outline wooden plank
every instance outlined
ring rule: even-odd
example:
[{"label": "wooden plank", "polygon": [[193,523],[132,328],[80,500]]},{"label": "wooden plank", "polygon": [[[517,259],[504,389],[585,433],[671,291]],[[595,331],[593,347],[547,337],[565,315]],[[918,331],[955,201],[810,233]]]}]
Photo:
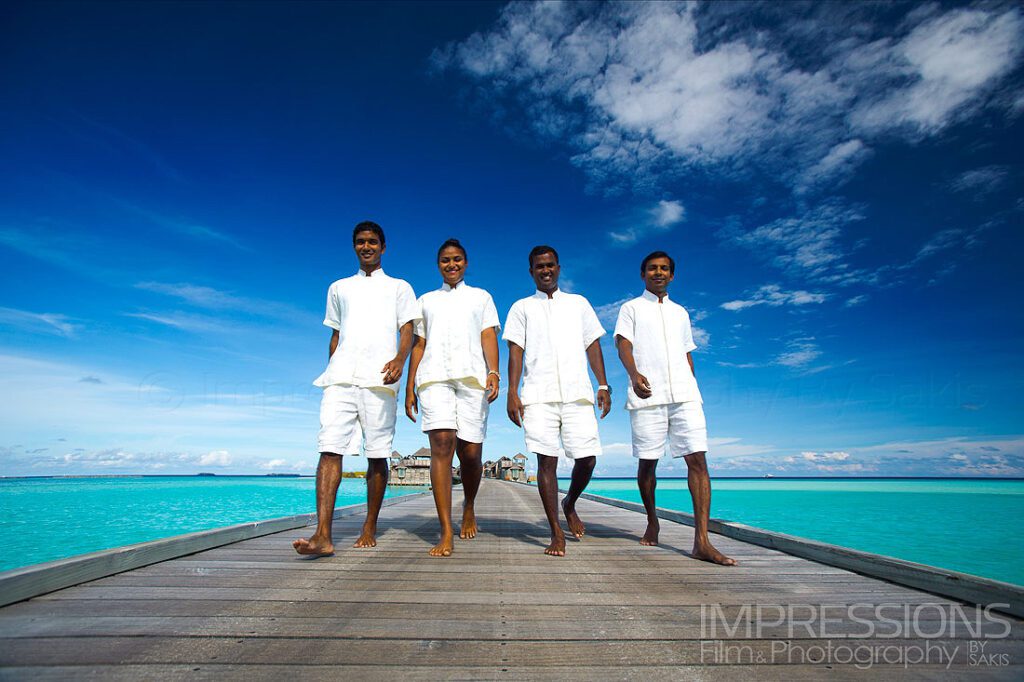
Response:
[{"label": "wooden plank", "polygon": [[[1001,605],[998,610],[1024,618],[1024,586],[1016,585],[881,555],[856,550],[731,522],[711,519],[708,531],[747,543],[778,550],[796,556],[890,582],[979,605]],[[645,514],[643,505],[585,493],[582,498]],[[658,507],[657,514],[661,518],[692,526],[693,515]]]},{"label": "wooden plank", "polygon": [[[125,588],[95,588],[86,585],[37,597],[42,600],[87,599],[124,599],[128,595],[140,599],[156,599],[254,601],[281,601],[298,602],[314,600],[341,603],[368,601],[411,604],[450,604],[454,607],[469,604],[509,604],[546,604],[554,606],[573,604],[587,604],[615,605],[622,602],[624,595],[597,590],[568,592],[517,592],[439,591],[357,590],[341,593],[329,589],[317,590],[286,588],[259,590],[248,588]],[[901,593],[893,591],[845,591],[840,598],[834,590],[768,591],[759,588],[742,591],[730,588],[709,587],[699,591],[664,595],[648,594],[630,595],[631,599],[642,605],[682,606],[715,603],[757,602],[768,603],[792,602],[831,603],[837,602],[858,603],[955,604],[924,593]]]},{"label": "wooden plank", "polygon": [[198,665],[184,664],[22,667],[0,670],[0,679],[63,682],[68,679],[136,682],[140,679],[183,680],[243,680],[247,682],[276,682],[297,677],[314,682],[336,682],[340,680],[362,680],[374,682],[454,680],[473,680],[507,678],[522,680],[544,680],[589,681],[602,679],[676,682],[680,680],[727,681],[755,679],[766,682],[799,682],[826,678],[837,680],[864,680],[867,674],[876,679],[898,679],[905,682],[970,679],[975,680],[1018,680],[1024,677],[1024,669],[1018,666],[1003,669],[979,667],[951,671],[940,665],[906,667],[885,665],[874,666],[868,671],[853,665],[783,665],[769,666],[743,665],[715,667],[696,665],[665,666],[655,665],[578,666],[570,669],[537,670],[520,668],[514,665],[467,666],[454,661],[443,667],[415,665],[250,665],[206,663]]},{"label": "wooden plank", "polygon": [[[241,617],[260,619],[318,618],[339,620],[368,619],[413,619],[448,623],[469,620],[497,619],[512,622],[552,621],[552,608],[541,604],[497,605],[493,603],[465,604],[456,609],[444,603],[432,604],[419,603],[413,608],[407,603],[305,601],[301,602],[271,601],[102,599],[90,600],[30,601],[8,606],[0,612],[0,624],[11,618],[34,617],[44,621],[88,616],[133,618],[138,617],[201,617],[218,618]],[[560,605],[555,623],[605,621],[621,620],[634,622],[669,623],[695,623],[700,621],[702,605],[667,606],[634,604],[597,605],[585,604]],[[734,621],[747,607],[740,604],[717,603],[724,617]],[[927,607],[917,615],[921,622],[944,621],[949,616]],[[1011,618],[1013,637],[1019,639],[1024,631],[1024,622]],[[829,601],[829,607],[840,609],[849,605],[838,601]]]},{"label": "wooden plank", "polygon": [[[702,622],[699,608],[690,607],[686,616],[669,619],[609,619],[599,612],[587,620],[554,619],[519,619],[512,610],[496,619],[493,612],[476,611],[476,618],[447,619],[443,614],[434,618],[420,618],[406,607],[406,617],[356,617],[348,612],[336,613],[334,618],[321,617],[181,616],[65,615],[58,619],[42,619],[32,614],[0,618],[0,639],[94,637],[102,636],[171,637],[207,636],[228,637],[313,637],[337,639],[406,639],[485,640],[700,640],[709,632]],[[867,632],[894,632],[890,624],[876,619],[869,622],[838,616],[830,619],[826,633],[834,639],[863,635]],[[823,632],[820,628],[769,621],[756,629],[759,639],[818,640]],[[1009,640],[1024,640],[1024,630],[1019,626],[1004,639],[1004,625],[993,621],[983,621],[978,628],[961,627],[954,633],[946,634],[950,640],[972,641],[985,636]],[[941,634],[948,631],[948,623],[940,619],[918,622],[920,634]],[[733,632],[715,631],[715,639],[738,640],[748,636],[742,627]]]},{"label": "wooden plank", "polygon": [[[808,662],[773,650],[774,640],[730,640],[730,650],[722,650],[715,641],[651,639],[639,641],[527,640],[494,641],[429,639],[346,639],[332,646],[320,637],[152,637],[125,637],[33,638],[0,640],[0,666],[104,665],[118,663],[180,663],[334,665],[426,665],[443,666],[456,662],[462,665],[485,666],[512,662],[519,668],[565,669],[578,666],[635,665],[639,661],[656,661],[661,665],[735,665],[774,657],[782,663],[804,663]],[[900,640],[901,646],[930,647],[951,657],[953,665],[968,667],[969,653],[964,641],[942,639],[920,640]],[[1024,643],[1019,640],[990,640],[986,649],[993,655],[1006,656],[1010,662],[1024,660]],[[849,648],[878,646],[878,640],[844,639],[843,644]]]},{"label": "wooden plank", "polygon": [[[0,606],[12,603],[143,566],[260,536],[315,524],[315,514],[301,514],[188,534],[96,552],[74,557],[12,570],[0,573]],[[366,507],[365,503],[338,508],[335,513],[336,519],[364,512]],[[386,499],[383,504],[392,505],[425,494],[425,492]]]}]

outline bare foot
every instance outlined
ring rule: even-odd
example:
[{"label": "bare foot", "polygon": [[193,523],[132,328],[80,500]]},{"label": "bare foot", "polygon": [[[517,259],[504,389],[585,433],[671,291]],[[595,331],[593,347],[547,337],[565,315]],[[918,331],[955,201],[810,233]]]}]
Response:
[{"label": "bare foot", "polygon": [[692,553],[692,557],[696,559],[725,566],[734,566],[738,563],[733,559],[723,554],[709,543],[705,545],[699,545],[695,544]]},{"label": "bare foot", "polygon": [[553,556],[558,556],[560,557],[565,556],[565,536],[560,531],[557,535],[553,535],[550,544],[545,550],[545,554]]},{"label": "bare foot", "polygon": [[359,548],[370,548],[376,546],[375,534],[376,532],[376,525],[368,522],[364,524],[361,534],[352,547]]},{"label": "bare foot", "polygon": [[657,546],[659,541],[660,524],[657,520],[649,521],[645,534],[639,541],[641,545],[648,546]]},{"label": "bare foot", "polygon": [[462,522],[461,524],[459,537],[463,539],[471,539],[475,537],[478,531],[474,509],[471,507],[464,507]]},{"label": "bare foot", "polygon": [[585,527],[578,515],[573,507],[568,506],[566,499],[563,499],[562,504],[563,513],[564,513],[570,530],[576,538],[581,538],[585,533]]},{"label": "bare foot", "polygon": [[440,542],[429,551],[429,556],[440,557],[448,557],[452,554],[453,548],[453,536],[450,531],[442,534]]},{"label": "bare foot", "polygon": [[308,539],[304,538],[297,539],[292,543],[293,547],[299,555],[327,556],[335,554],[333,544],[329,541],[320,540],[315,535]]}]

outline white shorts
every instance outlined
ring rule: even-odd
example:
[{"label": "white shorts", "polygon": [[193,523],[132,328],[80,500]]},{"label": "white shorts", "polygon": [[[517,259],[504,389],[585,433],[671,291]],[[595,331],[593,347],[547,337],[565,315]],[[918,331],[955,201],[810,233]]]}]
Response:
[{"label": "white shorts", "polygon": [[687,402],[646,407],[630,411],[633,456],[642,459],[658,459],[666,453],[666,445],[673,457],[680,457],[699,452],[707,452],[707,437],[705,416],[700,401],[687,401]]},{"label": "white shorts", "polygon": [[597,421],[593,405],[585,400],[571,403],[536,403],[525,406],[523,421],[526,446],[529,451],[542,455],[557,456],[563,448],[565,455],[573,459],[602,455]]},{"label": "white shorts", "polygon": [[440,382],[433,382],[417,388],[418,405],[424,432],[439,429],[449,429],[456,430],[456,438],[472,443],[484,443],[489,407],[484,389],[469,386],[461,380],[449,380]]},{"label": "white shorts", "polygon": [[318,437],[318,451],[340,454],[351,454],[354,440],[359,438],[360,430],[363,436],[364,453],[367,458],[386,458],[391,456],[396,420],[396,397],[391,391],[380,388],[364,388],[346,384],[334,384],[324,388],[320,411],[321,426]]}]

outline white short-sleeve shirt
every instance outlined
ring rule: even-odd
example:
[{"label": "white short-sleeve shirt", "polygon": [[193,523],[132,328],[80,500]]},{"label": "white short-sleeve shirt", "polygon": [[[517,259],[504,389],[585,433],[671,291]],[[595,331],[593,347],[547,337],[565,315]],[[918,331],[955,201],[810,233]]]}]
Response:
[{"label": "white short-sleeve shirt", "polygon": [[329,287],[324,325],[339,331],[338,344],[325,372],[314,381],[314,385],[324,387],[335,384],[348,384],[368,388],[383,388],[397,394],[398,383],[384,384],[381,369],[396,356],[398,349],[397,331],[406,323],[420,318],[413,289],[406,281],[387,276],[380,268],[369,275],[361,270],[355,275],[336,281]]},{"label": "white short-sleeve shirt", "polygon": [[605,333],[591,305],[583,296],[555,291],[552,298],[540,291],[514,303],[507,317],[503,339],[524,348],[524,371],[523,384],[519,394],[524,405],[539,403],[567,403],[579,401],[594,402],[594,391],[588,371],[586,349]]},{"label": "white short-sleeve shirt", "polygon": [[626,409],[631,410],[652,406],[702,400],[696,380],[687,360],[687,353],[696,349],[689,316],[685,308],[671,301],[667,294],[660,304],[656,295],[645,290],[643,295],[621,305],[614,334],[631,342],[637,371],[648,379],[652,392],[650,398],[642,399],[635,394],[632,385],[628,386]]},{"label": "white short-sleeve shirt", "polygon": [[440,289],[426,293],[418,301],[421,319],[417,321],[414,334],[426,340],[425,350],[417,370],[416,379],[417,388],[431,383],[452,380],[463,380],[472,386],[483,388],[486,384],[487,369],[481,342],[481,333],[486,329],[495,327],[500,329],[500,321],[491,295],[486,291],[461,282],[453,288],[446,283]]}]

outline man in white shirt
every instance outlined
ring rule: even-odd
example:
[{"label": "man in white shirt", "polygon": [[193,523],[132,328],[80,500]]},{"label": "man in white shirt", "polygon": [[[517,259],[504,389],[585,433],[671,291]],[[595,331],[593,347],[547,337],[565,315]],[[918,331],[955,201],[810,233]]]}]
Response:
[{"label": "man in white shirt", "polygon": [[667,289],[674,277],[675,263],[666,252],[656,251],[647,256],[641,263],[641,277],[646,285],[643,295],[622,305],[615,329],[615,337],[619,355],[629,377],[626,407],[630,414],[634,457],[638,458],[638,485],[648,518],[648,527],[640,543],[649,546],[657,545],[660,527],[655,506],[656,467],[667,446],[672,456],[684,458],[688,469],[688,485],[693,503],[695,523],[694,558],[723,565],[735,565],[736,561],[721,553],[711,543],[707,531],[711,496],[710,480],[706,464],[707,436],[701,396],[696,382],[691,351],[696,349],[688,312],[668,298]]},{"label": "man in white shirt", "polygon": [[367,221],[358,224],[353,231],[353,247],[359,263],[358,274],[334,282],[329,289],[324,325],[332,328],[328,368],[313,384],[324,388],[320,412],[321,427],[318,437],[320,457],[317,473],[317,529],[311,537],[298,539],[292,544],[298,553],[321,556],[333,554],[332,523],[334,505],[342,471],[342,455],[352,450],[352,442],[362,431],[364,453],[367,458],[367,516],[355,547],[372,547],[376,545],[376,526],[386,487],[395,426],[397,389],[412,343],[414,322],[419,318],[415,295],[407,282],[387,276],[381,268],[381,257],[386,249],[384,231],[375,223]]},{"label": "man in white shirt", "polygon": [[582,296],[562,292],[557,288],[560,269],[557,252],[551,246],[536,246],[529,255],[530,271],[537,288],[536,293],[513,304],[507,319],[503,336],[509,347],[507,412],[512,422],[524,429],[527,448],[538,455],[538,488],[551,530],[551,542],[544,553],[554,556],[565,556],[565,537],[559,523],[557,508],[558,497],[557,464],[560,450],[574,461],[571,483],[562,505],[570,530],[577,538],[584,536],[585,528],[575,509],[575,504],[590,480],[601,448],[594,408],[594,392],[587,370],[588,363],[598,381],[597,406],[605,418],[611,407],[610,389],[606,384],[605,368],[599,339],[605,332],[589,302]]}]

